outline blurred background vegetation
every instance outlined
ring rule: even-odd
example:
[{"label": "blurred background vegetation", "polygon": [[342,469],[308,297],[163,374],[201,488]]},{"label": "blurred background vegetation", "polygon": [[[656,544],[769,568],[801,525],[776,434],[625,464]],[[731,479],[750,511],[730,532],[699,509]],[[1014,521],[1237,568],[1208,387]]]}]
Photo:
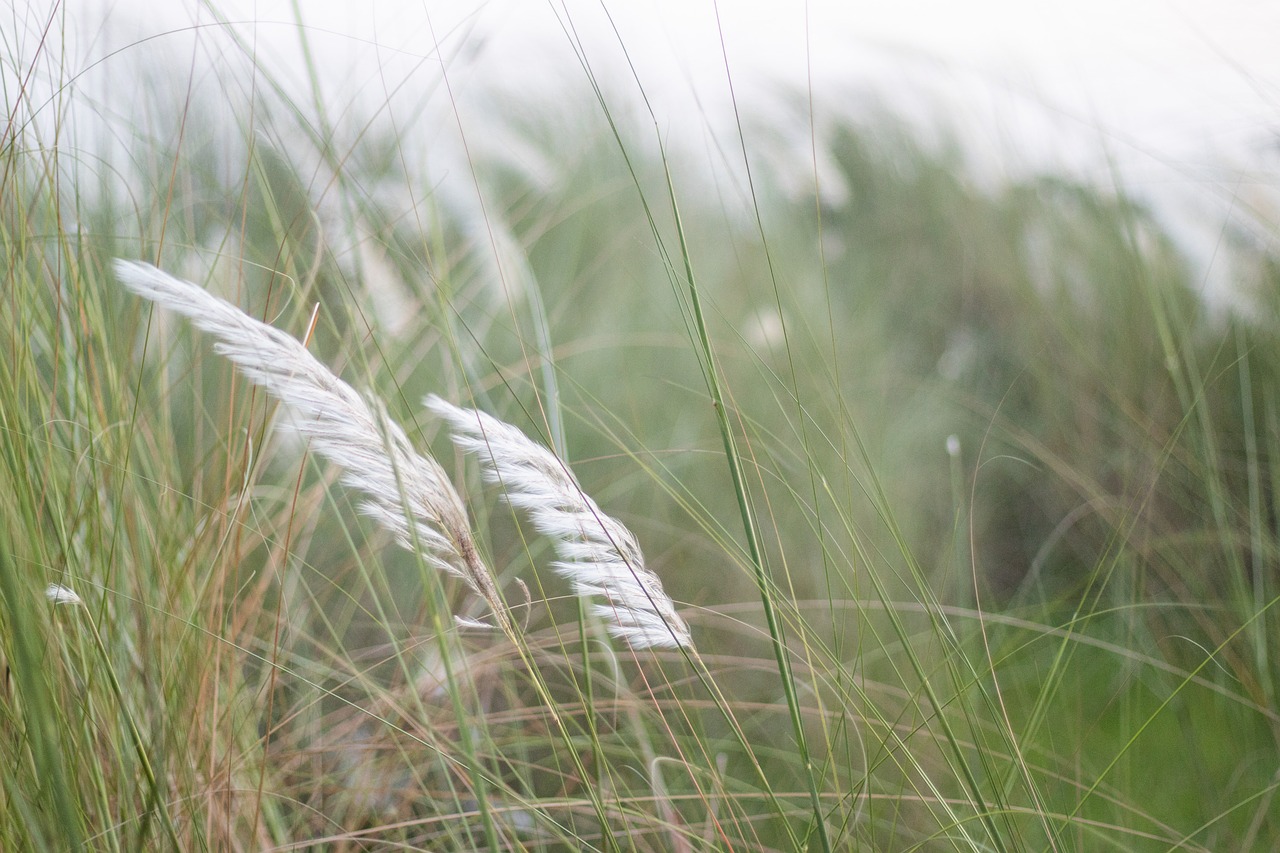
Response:
[{"label": "blurred background vegetation", "polygon": [[[127,104],[64,88],[52,103],[33,100],[22,73],[47,61],[12,46],[5,60],[5,132],[0,141],[0,238],[6,275],[0,331],[0,552],[4,556],[0,642],[11,674],[3,694],[3,847],[118,849],[484,848],[781,849],[818,842],[803,792],[816,777],[834,849],[1263,849],[1280,836],[1276,613],[1280,565],[1280,303],[1273,232],[1224,226],[1215,261],[1231,271],[1230,298],[1214,297],[1157,210],[1124,190],[1050,173],[980,180],[962,146],[854,97],[783,94],[773,114],[745,115],[727,173],[709,174],[698,156],[659,144],[640,101],[591,77],[536,103],[473,92],[465,157],[446,131],[370,116],[341,122],[266,85],[253,96],[163,83],[168,67],[140,72]],[[274,408],[183,324],[127,296],[111,278],[111,258],[148,258],[300,337],[318,305],[311,350],[358,388],[372,390],[458,478],[496,571],[533,586],[531,659],[480,636],[445,643],[421,566],[363,520],[329,468],[310,460]],[[495,413],[563,451],[589,494],[629,525],[693,628],[705,671],[675,656],[613,653],[547,568],[550,554],[459,461],[419,404],[428,391]],[[782,611],[816,771],[797,761],[692,314],[686,259],[704,308],[775,600]],[[68,583],[87,600],[85,609],[34,607],[46,582]],[[466,689],[440,673],[451,654]],[[814,114],[812,147],[793,144]],[[540,666],[555,707],[530,678]],[[578,728],[558,741],[557,714]]]}]

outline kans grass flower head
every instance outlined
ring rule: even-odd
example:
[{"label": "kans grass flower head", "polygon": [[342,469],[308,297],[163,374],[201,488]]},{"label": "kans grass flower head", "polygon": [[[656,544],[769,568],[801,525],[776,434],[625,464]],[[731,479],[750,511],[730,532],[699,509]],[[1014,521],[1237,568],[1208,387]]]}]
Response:
[{"label": "kans grass flower head", "polygon": [[459,448],[479,458],[485,479],[502,487],[506,501],[526,512],[539,532],[551,538],[559,560],[552,567],[569,580],[576,595],[604,599],[592,609],[605,622],[611,634],[635,648],[660,647],[694,647],[688,626],[677,612],[656,574],[646,568],[638,541],[620,521],[605,514],[583,489],[565,463],[546,448],[532,441],[519,429],[482,412],[459,408],[432,394],[424,401],[428,408],[451,424],[453,441]]},{"label": "kans grass flower head", "polygon": [[510,634],[511,627],[507,610],[472,537],[462,500],[435,459],[416,453],[403,429],[389,417],[380,401],[362,396],[317,360],[297,339],[248,315],[198,285],[175,278],[150,265],[120,260],[114,265],[118,279],[134,293],[188,317],[197,327],[217,337],[216,351],[236,364],[247,378],[296,411],[298,428],[320,455],[344,470],[343,483],[363,493],[366,499],[361,509],[394,535],[400,545],[421,555],[435,568],[460,579],[487,604],[500,628]]},{"label": "kans grass flower head", "polygon": [[[389,417],[380,400],[364,397],[325,367],[298,340],[258,320],[193,283],[181,281],[148,264],[120,260],[114,265],[119,281],[136,294],[188,317],[196,326],[218,338],[215,350],[235,363],[246,377],[300,414],[298,428],[320,455],[344,469],[343,482],[366,496],[362,510],[395,535],[401,546],[421,554],[435,568],[459,578],[488,605],[499,628],[513,638],[515,629],[508,610],[472,536],[463,501],[436,460],[415,451],[403,429]],[[603,513],[559,459],[513,426],[477,411],[460,409],[432,395],[426,405],[451,424],[455,444],[480,458],[487,480],[503,483],[509,503],[528,512],[537,530],[553,539],[559,559],[554,565],[580,595],[604,599],[594,609],[614,635],[634,647],[693,647],[690,633],[655,574],[646,568],[636,539],[620,522]],[[471,628],[477,621],[455,615],[457,623]]]},{"label": "kans grass flower head", "polygon": [[45,595],[48,600],[55,605],[83,605],[83,600],[71,589],[63,585],[54,583],[50,583],[45,590]]}]

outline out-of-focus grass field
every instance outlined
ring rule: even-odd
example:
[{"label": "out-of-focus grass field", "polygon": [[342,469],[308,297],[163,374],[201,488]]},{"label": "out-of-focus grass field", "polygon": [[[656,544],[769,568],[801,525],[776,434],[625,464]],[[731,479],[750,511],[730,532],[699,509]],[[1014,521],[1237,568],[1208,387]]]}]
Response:
[{"label": "out-of-focus grass field", "polygon": [[[891,116],[796,91],[774,115],[745,115],[713,176],[687,151],[662,144],[638,97],[585,71],[570,94],[466,112],[467,90],[452,103],[471,146],[442,151],[447,134],[367,104],[339,118],[272,87],[163,85],[156,69],[117,101],[77,86],[52,40],[23,31],[0,44],[5,112],[0,145],[0,654],[0,848],[13,849],[845,850],[1266,850],[1280,838],[1277,596],[1280,588],[1280,271],[1267,228],[1222,227],[1214,264],[1231,271],[1232,299],[1214,301],[1159,216],[1123,190],[1050,174],[978,183],[964,154]],[[432,573],[359,515],[354,498],[290,431],[288,414],[247,383],[188,325],[130,296],[111,279],[112,257],[150,259],[301,338],[318,306],[310,350],[354,385],[374,392],[455,477],[510,601],[530,588],[524,646],[458,630],[435,608]],[[419,401],[429,392],[494,413],[559,449],[600,507],[626,521],[692,628],[698,654],[631,651],[610,640],[548,569],[550,550],[453,451]],[[438,64],[416,72],[424,104],[448,100]],[[53,581],[75,589],[85,606],[50,605],[41,593]],[[445,587],[453,612],[469,612],[463,590]],[[50,101],[35,83],[68,75]]]}]

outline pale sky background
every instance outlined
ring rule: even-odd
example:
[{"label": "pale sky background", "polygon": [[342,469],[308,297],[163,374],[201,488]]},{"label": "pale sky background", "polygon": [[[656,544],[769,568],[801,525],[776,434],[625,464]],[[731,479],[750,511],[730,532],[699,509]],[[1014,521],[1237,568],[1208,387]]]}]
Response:
[{"label": "pale sky background", "polygon": [[[1153,156],[1209,153],[1246,159],[1273,144],[1280,103],[1280,3],[1251,0],[1085,0],[1059,4],[977,0],[898,0],[894,2],[735,0],[639,0],[592,2],[381,0],[300,0],[301,14],[323,67],[347,85],[378,85],[378,66],[404,68],[435,56],[438,43],[450,57],[465,47],[467,73],[516,87],[544,87],[575,62],[562,22],[571,21],[600,71],[621,67],[621,53],[601,9],[607,8],[648,89],[663,108],[696,92],[705,109],[716,110],[727,101],[726,60],[742,103],[750,104],[768,78],[803,85],[811,72],[818,92],[838,80],[881,84],[888,103],[895,101],[894,86],[929,78],[958,113],[991,111],[1016,135],[1017,116],[998,116],[1002,104],[1016,111],[1036,106],[1120,143],[1149,148]],[[300,66],[293,5],[276,0],[222,0],[217,11],[257,38],[260,58],[274,67]],[[162,4],[147,0],[97,0],[112,29],[101,45],[117,46],[148,35],[215,20],[194,2]],[[178,51],[184,36],[172,33],[148,44]],[[899,103],[908,114],[919,106]]]},{"label": "pale sky background", "polygon": [[[278,0],[225,0],[213,6],[253,51],[257,62],[305,103],[310,90],[299,35],[304,31],[335,121],[439,87],[442,56],[457,104],[486,87],[551,99],[572,80],[580,94],[586,79],[566,31],[574,31],[597,77],[615,84],[615,92],[635,92],[621,47],[625,47],[670,143],[732,130],[730,87],[745,112],[766,110],[782,82],[800,92],[811,86],[821,110],[868,96],[922,125],[943,124],[965,142],[979,171],[998,178],[1052,167],[1099,185],[1117,184],[1166,208],[1219,220],[1240,198],[1275,238],[1280,145],[1280,4],[1271,0],[1083,0],[1054,4],[997,0],[872,2],[740,0],[615,0],[444,2],[433,0],[298,0],[297,6]],[[93,66],[79,81],[114,96],[126,60],[169,57],[177,73],[246,59],[210,10],[194,2],[157,3],[152,0],[87,0],[75,9],[67,61],[72,71]],[[10,8],[29,41],[52,4],[18,3]]]}]

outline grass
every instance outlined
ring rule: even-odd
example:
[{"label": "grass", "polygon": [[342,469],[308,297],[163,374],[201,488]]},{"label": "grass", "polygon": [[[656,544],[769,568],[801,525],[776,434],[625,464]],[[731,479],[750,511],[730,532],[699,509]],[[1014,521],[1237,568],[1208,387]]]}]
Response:
[{"label": "grass", "polygon": [[[0,348],[0,647],[8,675],[0,695],[0,846],[6,849],[1049,850],[1255,850],[1280,834],[1276,628],[1280,431],[1277,263],[1267,233],[1224,227],[1218,256],[1234,272],[1235,306],[1210,302],[1162,220],[1123,190],[1047,175],[979,186],[962,157],[886,115],[859,119],[801,94],[786,107],[816,132],[796,190],[793,144],[746,115],[719,169],[657,137],[638,99],[584,65],[581,100],[472,107],[476,96],[419,67],[409,78],[425,93],[409,112],[395,99],[333,117],[260,67],[246,95],[233,62],[212,87],[145,84],[127,136],[114,105],[70,78],[53,42],[4,42],[6,130],[0,140],[0,236],[5,272]],[[483,616],[473,595],[381,532],[279,409],[184,322],[125,292],[111,272],[114,257],[153,260],[301,339],[325,366],[383,399],[419,449],[434,453],[467,500],[474,535],[517,624],[509,636],[457,629],[453,615]],[[420,402],[428,393],[497,415],[557,452],[602,510],[624,521],[689,624],[696,650],[628,648],[553,570],[554,543],[506,505]],[[463,129],[466,156],[421,155],[420,140],[450,140],[437,115]],[[83,605],[47,602],[48,583],[75,589]],[[242,44],[228,25],[208,37],[233,57]]]}]

